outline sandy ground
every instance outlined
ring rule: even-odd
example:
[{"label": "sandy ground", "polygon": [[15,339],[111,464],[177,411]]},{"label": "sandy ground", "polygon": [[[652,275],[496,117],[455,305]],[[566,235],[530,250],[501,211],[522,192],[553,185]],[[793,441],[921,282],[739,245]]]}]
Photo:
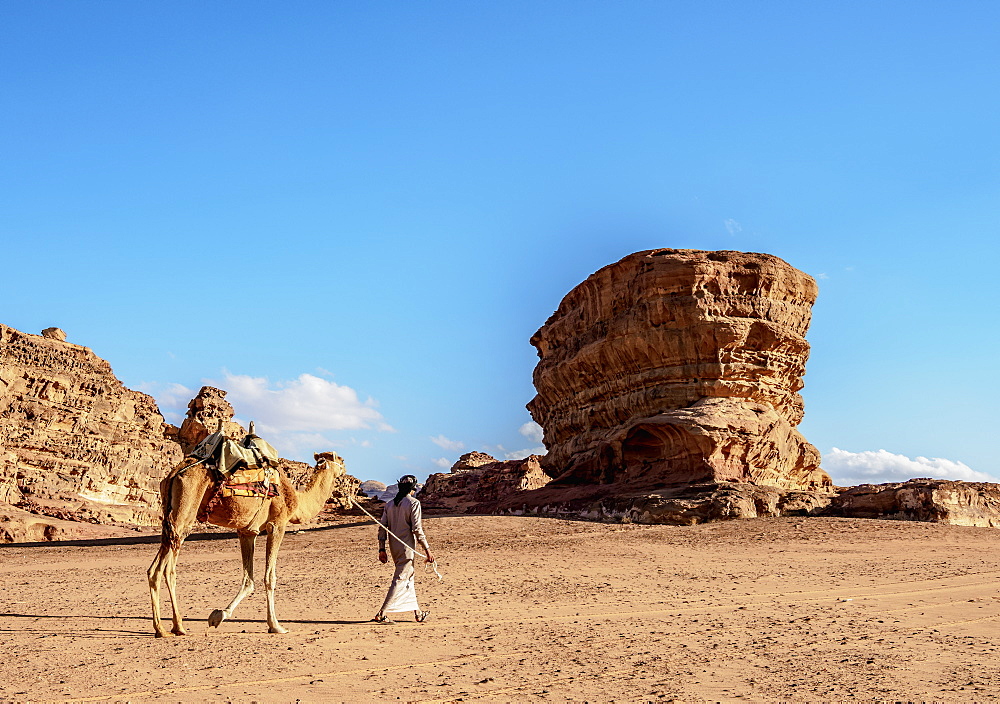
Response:
[{"label": "sandy ground", "polygon": [[235,593],[239,576],[238,550],[232,538],[188,541],[180,559],[180,593],[192,636],[153,639],[144,572],[156,548],[152,543],[0,547],[0,700],[7,701],[489,701],[916,701],[959,702],[1000,700],[1000,550],[1000,531],[929,524],[817,518],[765,519],[686,527],[611,525],[515,517],[430,517],[425,524],[446,581],[418,572],[418,595],[433,614],[428,622],[370,623],[392,571],[375,561],[374,527],[352,523],[287,536],[280,565],[279,615],[290,634],[267,634],[262,589],[243,603],[234,620],[209,631],[205,618]]}]

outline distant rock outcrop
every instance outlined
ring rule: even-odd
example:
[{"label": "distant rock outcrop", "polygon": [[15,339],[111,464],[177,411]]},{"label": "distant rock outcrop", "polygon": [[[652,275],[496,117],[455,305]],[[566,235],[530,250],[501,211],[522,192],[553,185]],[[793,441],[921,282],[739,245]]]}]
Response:
[{"label": "distant rock outcrop", "polygon": [[860,518],[870,518],[934,522],[965,526],[1000,527],[1000,484],[929,479],[921,478],[905,482],[874,485],[867,484],[844,489],[833,499],[825,515]]},{"label": "distant rock outcrop", "polygon": [[429,476],[418,497],[425,508],[458,512],[486,513],[493,511],[502,501],[516,501],[516,496],[526,491],[545,486],[551,479],[541,468],[539,456],[535,455],[519,460],[500,461],[482,452],[471,452],[462,456],[453,466],[450,473],[436,473]]},{"label": "distant rock outcrop", "polygon": [[177,438],[185,454],[189,452],[207,436],[217,431],[221,428],[226,436],[241,441],[246,433],[245,429],[233,420],[235,413],[233,407],[225,400],[226,392],[215,387],[203,386],[194,399],[189,402],[187,414],[177,434]]},{"label": "distant rock outcrop", "polygon": [[606,497],[683,485],[725,482],[772,486],[783,491],[810,490],[831,491],[831,479],[820,468],[820,454],[795,428],[803,417],[802,380],[809,348],[805,338],[818,288],[812,278],[774,256],[752,253],[662,249],[635,253],[596,272],[564,297],[557,310],[531,339],[540,357],[533,376],[538,395],[527,405],[533,417],[542,426],[547,453],[542,464],[556,479],[552,486],[604,485]]},{"label": "distant rock outcrop", "polygon": [[109,364],[87,348],[64,341],[65,335],[56,328],[49,328],[44,335],[30,335],[0,324],[0,500],[39,518],[27,534],[16,528],[5,531],[7,540],[36,539],[37,534],[50,539],[66,533],[61,528],[48,530],[45,517],[114,525],[158,525],[160,512],[158,481],[182,456],[151,396],[128,389],[116,378]]},{"label": "distant rock outcrop", "polygon": [[364,480],[359,487],[359,491],[370,497],[379,497],[387,488],[385,484],[376,480]]}]

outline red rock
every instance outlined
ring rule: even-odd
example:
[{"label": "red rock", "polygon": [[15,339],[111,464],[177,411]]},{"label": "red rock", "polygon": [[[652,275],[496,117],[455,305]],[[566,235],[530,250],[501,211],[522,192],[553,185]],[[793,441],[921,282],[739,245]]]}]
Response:
[{"label": "red rock", "polygon": [[818,288],[812,278],[775,257],[766,254],[663,249],[635,253],[596,272],[564,297],[557,310],[531,339],[540,357],[533,376],[538,395],[527,405],[533,417],[542,426],[547,453],[542,466],[557,479],[550,487],[599,484],[615,486],[606,496],[686,484],[728,482],[766,485],[785,490],[830,490],[831,480],[819,467],[820,454],[795,428],[803,416],[802,379],[809,348],[805,338]]},{"label": "red rock", "polygon": [[[47,540],[75,537],[98,537],[92,530],[103,530],[105,535],[159,525],[161,507],[158,486],[163,476],[202,438],[221,425],[228,436],[242,440],[246,432],[233,419],[233,411],[222,390],[204,386],[189,406],[188,414],[180,429],[165,423],[152,397],[127,388],[116,378],[109,364],[85,347],[65,342],[54,328],[43,336],[26,334],[0,324],[0,541]],[[338,481],[327,504],[327,514],[346,513],[361,482],[348,474]],[[281,459],[280,465],[299,485],[309,481],[315,470],[304,463]],[[90,532],[82,530],[83,525],[94,525]]]}]

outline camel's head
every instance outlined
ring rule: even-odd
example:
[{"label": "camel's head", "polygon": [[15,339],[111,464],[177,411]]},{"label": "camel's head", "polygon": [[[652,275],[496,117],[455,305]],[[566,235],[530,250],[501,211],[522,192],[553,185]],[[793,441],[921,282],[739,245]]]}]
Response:
[{"label": "camel's head", "polygon": [[314,453],[317,471],[322,470],[326,470],[333,471],[336,476],[346,475],[346,468],[344,459],[334,452]]}]

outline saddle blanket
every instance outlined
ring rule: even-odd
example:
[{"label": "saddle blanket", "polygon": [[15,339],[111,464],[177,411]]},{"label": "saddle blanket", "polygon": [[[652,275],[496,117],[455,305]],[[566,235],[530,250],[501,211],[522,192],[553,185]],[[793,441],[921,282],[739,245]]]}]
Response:
[{"label": "saddle blanket", "polygon": [[236,470],[226,477],[219,490],[219,494],[223,497],[237,496],[248,497],[270,498],[278,495],[278,471],[270,466],[265,468],[245,468]]}]

